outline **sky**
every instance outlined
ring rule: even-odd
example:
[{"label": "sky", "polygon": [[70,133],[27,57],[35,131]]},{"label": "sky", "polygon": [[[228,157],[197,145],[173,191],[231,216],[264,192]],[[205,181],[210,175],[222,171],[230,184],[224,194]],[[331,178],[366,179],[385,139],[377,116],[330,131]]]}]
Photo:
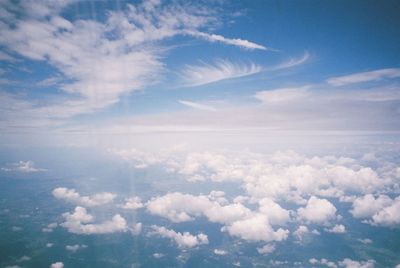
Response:
[{"label": "sky", "polygon": [[1,1],[2,10],[0,30],[1,96],[1,128],[6,140],[15,133],[41,137],[47,142],[52,134],[94,131],[98,133],[176,130],[185,131],[237,129],[265,129],[277,131],[398,131],[399,95],[398,86],[400,74],[398,45],[399,37],[398,1],[352,1],[318,2],[296,1],[197,1],[193,2],[159,1],[130,2],[122,1],[65,1],[54,3],[47,1]]},{"label": "sky", "polygon": [[94,1],[90,0],[36,1],[0,0],[0,253],[0,268],[37,267],[316,267],[347,268],[400,267],[400,49],[400,1],[229,1],[225,0],[175,1]]}]

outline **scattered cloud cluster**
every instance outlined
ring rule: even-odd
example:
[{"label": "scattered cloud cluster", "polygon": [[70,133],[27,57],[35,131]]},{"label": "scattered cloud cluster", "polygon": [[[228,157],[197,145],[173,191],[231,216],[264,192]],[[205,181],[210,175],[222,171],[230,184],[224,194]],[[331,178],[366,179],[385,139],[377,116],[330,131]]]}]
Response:
[{"label": "scattered cloud cluster", "polygon": [[74,204],[87,207],[91,207],[103,205],[107,204],[112,202],[116,196],[115,194],[106,192],[102,193],[98,193],[94,195],[90,196],[82,196],[74,189],[70,189],[63,187],[58,187],[60,188],[55,188],[52,192],[53,196],[58,199],[61,199]]},{"label": "scattered cloud cluster", "polygon": [[386,195],[380,195],[376,197],[372,194],[368,194],[363,196],[359,197],[354,200],[352,205],[353,207],[351,211],[352,215],[357,218],[369,218],[368,222],[375,225],[392,226],[400,224],[400,196],[393,199]]},{"label": "scattered cloud cluster", "polygon": [[90,214],[88,214],[86,208],[77,206],[72,214],[68,212],[63,214],[65,221],[60,225],[67,228],[69,232],[77,234],[101,234],[117,232],[124,232],[128,229],[126,220],[118,214],[114,215],[111,220],[96,224],[92,223],[95,218]]},{"label": "scattered cloud cluster", "polygon": [[275,246],[271,244],[267,244],[263,246],[264,247],[257,248],[258,253],[265,255],[269,254],[275,251]]},{"label": "scattered cloud cluster", "polygon": [[350,259],[346,258],[336,263],[332,261],[328,261],[328,260],[324,258],[320,259],[312,258],[309,261],[310,264],[315,265],[323,266],[333,268],[343,267],[348,268],[374,268],[375,266],[375,261],[373,260],[361,261],[357,261]]},{"label": "scattered cloud cluster", "polygon": [[7,172],[15,172],[30,173],[46,171],[46,169],[39,168],[35,167],[35,165],[33,161],[29,160],[27,161],[18,161],[20,162],[10,164],[5,167],[2,167],[1,170]]},{"label": "scattered cloud cluster", "polygon": [[74,244],[76,245],[66,245],[65,249],[68,251],[72,252],[73,253],[77,252],[78,250],[87,248],[87,245],[83,244],[82,245],[78,244]]},{"label": "scattered cloud cluster", "polygon": [[207,235],[200,233],[197,235],[193,235],[188,232],[184,232],[182,233],[171,230],[164,227],[153,225],[152,228],[153,229],[152,234],[156,234],[161,236],[162,237],[168,238],[172,240],[181,248],[192,248],[201,245],[207,244],[209,243]]},{"label": "scattered cloud cluster", "polygon": [[222,231],[227,231],[230,235],[237,236],[245,240],[254,241],[277,241],[286,240],[289,231],[281,228],[275,231],[270,224],[283,224],[289,220],[289,212],[278,205],[271,200],[267,202],[272,205],[272,210],[264,209],[261,203],[260,212],[254,212],[241,204],[237,203],[222,205],[216,201],[211,200],[208,196],[201,195],[197,196],[176,192],[152,199],[147,204],[147,210],[151,213],[167,218],[174,222],[182,222],[194,220],[194,217],[204,216],[211,222],[223,224]]}]

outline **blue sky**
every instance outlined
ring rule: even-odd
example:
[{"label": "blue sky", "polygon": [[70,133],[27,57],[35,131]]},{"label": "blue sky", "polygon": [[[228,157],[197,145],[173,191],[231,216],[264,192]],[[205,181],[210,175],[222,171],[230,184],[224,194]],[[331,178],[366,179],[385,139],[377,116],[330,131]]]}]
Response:
[{"label": "blue sky", "polygon": [[0,238],[0,267],[13,268],[28,266],[57,268],[70,267],[160,267],[164,266],[191,267],[273,266],[370,268],[399,267],[400,181],[400,50],[400,5],[398,1],[161,1],[157,0],[139,1],[24,1],[0,0]]},{"label": "blue sky", "polygon": [[[1,59],[2,129],[29,133],[31,128],[45,130],[65,130],[72,126],[83,131],[87,128],[112,127],[117,119],[125,122],[117,128],[126,132],[125,124],[141,126],[182,125],[187,128],[191,125],[224,128],[255,128],[303,130],[369,130],[377,131],[398,130],[399,78],[399,5],[394,1],[377,2],[351,1],[319,2],[297,1],[246,1],[238,2],[220,1],[182,2],[170,1],[128,2],[124,1],[110,2],[65,1],[61,4],[28,1],[19,3],[4,1],[2,5],[1,44]],[[342,82],[335,82],[334,77],[346,77]],[[235,119],[235,114],[242,114],[244,119]],[[302,127],[295,123],[300,120],[306,122]],[[373,115],[366,123],[366,113]],[[274,97],[260,92],[270,92]],[[233,118],[224,123],[226,117]]]}]

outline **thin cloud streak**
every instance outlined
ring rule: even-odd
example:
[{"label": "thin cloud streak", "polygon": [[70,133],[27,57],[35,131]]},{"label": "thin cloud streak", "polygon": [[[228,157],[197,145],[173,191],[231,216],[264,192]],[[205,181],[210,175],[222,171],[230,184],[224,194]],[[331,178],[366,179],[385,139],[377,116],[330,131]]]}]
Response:
[{"label": "thin cloud streak", "polygon": [[190,65],[186,66],[184,71],[181,74],[184,80],[184,85],[191,87],[203,85],[223,80],[251,75],[261,72],[263,68],[256,64],[252,63],[248,64],[238,63],[234,63],[228,60],[222,60],[220,59],[211,64],[204,63],[199,65]]},{"label": "thin cloud streak", "polygon": [[273,51],[273,49],[268,48],[262,45],[257,44],[247,40],[238,38],[227,38],[221,35],[215,34],[210,34],[202,32],[196,31],[187,31],[186,33],[194,37],[203,39],[210,42],[220,42],[229,45],[237,46],[246,49],[253,50],[257,49],[262,50],[268,50]]},{"label": "thin cloud streak", "polygon": [[209,111],[216,111],[216,109],[214,107],[207,105],[194,102],[182,100],[179,100],[178,102],[184,105],[198,110]]},{"label": "thin cloud streak", "polygon": [[399,78],[400,76],[400,68],[389,68],[385,69],[381,69],[367,72],[361,72],[343,76],[329,78],[326,82],[334,86],[340,86],[352,84],[357,83],[369,82],[374,81],[378,81],[384,79],[388,79]]}]

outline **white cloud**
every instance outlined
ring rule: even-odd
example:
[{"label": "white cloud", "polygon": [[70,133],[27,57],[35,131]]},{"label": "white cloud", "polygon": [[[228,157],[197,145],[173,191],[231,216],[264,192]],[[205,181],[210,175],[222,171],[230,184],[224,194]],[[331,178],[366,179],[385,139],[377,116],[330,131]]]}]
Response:
[{"label": "white cloud", "polygon": [[337,224],[331,228],[327,229],[324,229],[328,232],[340,234],[341,233],[345,233],[346,231],[346,229],[344,225],[340,224]]},{"label": "white cloud", "polygon": [[55,198],[67,201],[68,202],[78,205],[89,207],[104,205],[112,202],[116,196],[115,194],[106,192],[100,193],[95,194],[91,196],[82,196],[74,189],[70,189],[63,187],[58,187],[53,190],[52,193]]},{"label": "white cloud", "polygon": [[357,83],[367,82],[374,81],[378,81],[383,79],[387,79],[396,78],[400,77],[400,68],[390,68],[386,69],[381,69],[372,71],[356,73],[349,75],[337,77],[334,77],[327,80],[328,83],[335,86],[340,86]]},{"label": "white cloud", "polygon": [[65,221],[60,225],[68,229],[69,232],[79,234],[101,234],[119,232],[124,232],[128,229],[126,220],[118,214],[114,215],[111,220],[107,221],[97,224],[90,223],[95,219],[91,214],[88,214],[86,208],[77,206],[72,214],[68,212],[63,214]]},{"label": "white cloud", "polygon": [[309,234],[310,232],[307,226],[301,225],[293,232],[293,236],[295,236],[297,240],[302,241],[304,237],[305,236]]},{"label": "white cloud", "polygon": [[227,38],[223,36],[216,34],[210,34],[202,32],[196,31],[187,31],[186,33],[192,36],[206,40],[212,42],[219,42],[230,45],[238,46],[242,48],[252,50],[256,49],[265,50],[273,50],[264,46],[251,42],[250,41],[238,38],[235,39]]},{"label": "white cloud", "polygon": [[[169,219],[174,222],[181,222],[194,220],[194,217],[205,216],[209,221],[219,223],[224,225],[222,230],[227,231],[230,235],[237,236],[243,239],[253,241],[279,241],[287,239],[288,231],[283,229],[274,230],[270,225],[281,225],[289,220],[289,212],[285,210],[271,200],[261,200],[259,211],[252,211],[241,204],[237,203],[222,205],[218,201],[213,201],[208,197],[203,195],[197,196],[177,192],[167,194],[163,196],[151,199],[146,206],[149,212]],[[265,206],[271,206],[270,210]]]},{"label": "white cloud", "polygon": [[131,233],[134,235],[139,235],[142,231],[142,223],[138,222],[140,223],[137,223],[133,224],[132,228],[131,229]]},{"label": "white cloud", "polygon": [[30,173],[46,171],[46,169],[39,168],[35,167],[35,165],[33,161],[29,160],[27,161],[20,161],[16,163],[10,164],[5,167],[2,167],[1,169],[2,171],[11,172],[17,172]]},{"label": "white cloud", "polygon": [[17,60],[11,56],[10,55],[5,53],[1,51],[0,52],[0,61],[5,61],[14,62]]},{"label": "white cloud", "polygon": [[157,259],[164,257],[165,255],[161,253],[155,253],[154,252],[153,257]]},{"label": "white cloud", "polygon": [[54,244],[52,243],[46,243],[46,247],[49,248],[53,247]]},{"label": "white cloud", "polygon": [[260,248],[257,248],[258,253],[266,255],[271,253],[275,251],[275,246],[271,244],[267,244]]},{"label": "white cloud", "polygon": [[57,262],[52,264],[51,263],[50,268],[63,268],[64,266],[65,265],[61,262]]},{"label": "white cloud", "polygon": [[31,260],[31,257],[25,255],[23,256],[16,261],[18,262],[23,262]]},{"label": "white cloud", "polygon": [[303,86],[305,87],[291,88],[282,88],[274,89],[270,90],[260,91],[255,94],[255,98],[266,104],[287,102],[296,101],[309,97],[308,86]]},{"label": "white cloud", "polygon": [[375,262],[374,260],[360,261],[356,261],[347,258],[339,262],[339,266],[347,268],[374,268],[375,266]]},{"label": "white cloud", "polygon": [[374,268],[375,266],[375,261],[373,260],[361,261],[357,261],[347,258],[343,259],[343,260],[336,263],[332,261],[326,260],[328,259],[323,258],[319,260],[315,258],[311,258],[310,260],[309,258],[309,263],[313,265],[317,265],[324,266],[332,268],[342,267],[349,268]]},{"label": "white cloud", "polygon": [[190,101],[180,100],[178,102],[186,106],[196,109],[206,111],[215,111],[217,110],[213,107],[209,105],[199,103]]},{"label": "white cloud", "polygon": [[372,194],[368,194],[361,197],[356,198],[353,202],[351,211],[349,212],[356,218],[365,218],[373,216],[376,213],[386,206],[388,206],[392,201],[388,196],[384,195],[379,195],[376,199]]},{"label": "white cloud", "polygon": [[47,227],[42,228],[42,232],[45,232],[49,233],[53,231],[53,229],[57,227],[59,225],[56,223],[51,223],[46,226]]},{"label": "white cloud", "polygon": [[365,239],[359,239],[357,240],[364,244],[371,244],[373,241],[372,240],[368,238],[363,238]]},{"label": "white cloud", "polygon": [[283,69],[290,68],[301,65],[309,60],[310,58],[311,57],[309,52],[307,51],[305,51],[301,58],[292,58],[287,61],[277,65],[272,68],[272,70],[279,70]]},{"label": "white cloud", "polygon": [[227,79],[236,78],[251,75],[262,71],[262,67],[253,63],[246,64],[244,63],[234,63],[230,61],[220,59],[211,64],[204,63],[199,65],[187,65],[182,72],[181,75],[184,81],[184,86],[198,86],[207,84]]},{"label": "white cloud", "polygon": [[308,201],[306,207],[302,207],[297,210],[298,216],[302,219],[309,222],[321,224],[324,224],[336,217],[336,210],[335,206],[326,199],[322,199],[312,196]]},{"label": "white cloud", "polygon": [[168,229],[164,227],[154,225],[152,226],[153,232],[153,234],[157,234],[163,237],[172,239],[180,248],[190,248],[209,243],[207,235],[201,233],[197,235],[192,235],[188,232],[180,233],[181,232],[176,232],[173,230]]},{"label": "white cloud", "polygon": [[66,245],[65,249],[68,251],[70,251],[74,253],[77,251],[81,249],[83,249],[87,248],[87,245],[81,244],[83,245],[76,244],[74,245]]},{"label": "white cloud", "polygon": [[[58,70],[69,82],[59,86],[67,94],[49,103],[36,107],[32,105],[31,109],[41,118],[62,120],[78,114],[92,112],[117,103],[121,97],[134,91],[142,90],[149,86],[161,81],[165,70],[164,58],[169,48],[161,42],[178,35],[191,36],[197,38],[202,38],[210,42],[220,42],[250,49],[267,49],[262,46],[243,39],[229,39],[222,36],[209,34],[197,31],[203,30],[216,25],[217,18],[214,11],[198,4],[185,5],[177,3],[171,3],[163,4],[145,1],[135,4],[128,4],[117,11],[106,12],[104,21],[80,18],[66,18],[61,15],[63,10],[71,1],[62,1],[62,4],[55,4],[51,1],[20,3],[6,1],[8,7],[18,10],[18,16],[12,12],[6,12],[11,19],[0,25],[0,43],[11,51],[31,60],[45,61]],[[21,12],[24,16],[19,16]],[[7,58],[4,54],[3,59]]]},{"label": "white cloud", "polygon": [[275,231],[271,226],[268,221],[267,217],[261,214],[257,214],[250,217],[232,222],[231,224],[223,227],[222,230],[227,231],[230,235],[239,237],[242,239],[255,242],[258,241],[270,242],[273,241],[282,241],[287,239],[289,231],[281,228]]},{"label": "white cloud", "polygon": [[393,200],[391,204],[385,207],[381,210],[374,214],[372,218],[374,224],[388,226],[400,225],[400,196],[399,196]]},{"label": "white cloud", "polygon": [[400,196],[393,199],[385,195],[380,195],[375,198],[373,194],[367,194],[367,195],[356,198],[353,202],[352,208],[349,212],[356,218],[370,218],[369,223],[376,225],[391,226],[400,224]]},{"label": "white cloud", "polygon": [[228,252],[222,249],[214,249],[214,254],[219,255],[226,255]]},{"label": "white cloud", "polygon": [[144,206],[140,198],[141,197],[134,196],[136,197],[132,197],[125,200],[125,204],[121,206],[122,208],[127,209],[131,209],[133,210],[141,208]]},{"label": "white cloud", "polygon": [[336,268],[338,267],[334,262],[330,261],[326,260],[328,259],[323,258],[319,260],[315,258],[311,258],[310,260],[309,258],[309,263],[313,265],[319,265],[328,267],[332,268]]}]

